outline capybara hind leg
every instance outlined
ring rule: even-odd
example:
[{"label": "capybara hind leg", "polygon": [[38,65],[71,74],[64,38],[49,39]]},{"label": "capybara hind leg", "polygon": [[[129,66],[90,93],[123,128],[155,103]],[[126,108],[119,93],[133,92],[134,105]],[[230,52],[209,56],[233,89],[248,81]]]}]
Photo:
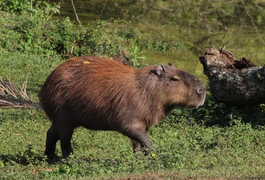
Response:
[{"label": "capybara hind leg", "polygon": [[73,154],[73,151],[71,145],[71,140],[73,132],[73,128],[71,127],[67,127],[67,126],[65,127],[61,126],[59,133],[60,142],[61,146],[61,150],[62,152],[63,158],[67,158],[72,152]]},{"label": "capybara hind leg", "polygon": [[56,144],[59,139],[58,132],[54,125],[52,125],[47,132],[46,143],[46,148],[44,153],[47,157],[50,160],[54,159],[56,156],[55,152],[56,146]]}]

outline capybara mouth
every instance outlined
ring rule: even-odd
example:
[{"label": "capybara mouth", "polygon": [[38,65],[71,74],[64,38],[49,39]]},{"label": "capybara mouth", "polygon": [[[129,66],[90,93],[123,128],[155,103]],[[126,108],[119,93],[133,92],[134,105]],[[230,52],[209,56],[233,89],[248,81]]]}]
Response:
[{"label": "capybara mouth", "polygon": [[194,105],[191,105],[187,107],[190,109],[196,109],[200,107],[201,106],[203,105],[196,105],[198,106]]},{"label": "capybara mouth", "polygon": [[204,105],[206,95],[205,97],[205,94],[201,102],[195,105],[191,104],[193,105],[188,105],[188,108],[191,109],[195,109],[199,108],[199,107]]},{"label": "capybara mouth", "polygon": [[187,107],[189,108],[187,109],[196,109],[200,106],[196,106],[192,105]]}]

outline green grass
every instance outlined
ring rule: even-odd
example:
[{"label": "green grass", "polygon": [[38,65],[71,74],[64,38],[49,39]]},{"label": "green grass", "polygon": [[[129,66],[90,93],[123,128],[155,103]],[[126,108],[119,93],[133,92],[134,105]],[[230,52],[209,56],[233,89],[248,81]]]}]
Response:
[{"label": "green grass", "polygon": [[[260,179],[265,178],[265,145],[264,113],[262,107],[253,114],[249,112],[245,113],[236,108],[223,108],[208,98],[206,104],[198,110],[176,110],[161,123],[151,128],[149,135],[155,149],[150,155],[145,157],[140,153],[136,155],[132,153],[132,147],[129,139],[116,132],[93,131],[79,128],[75,131],[72,141],[74,153],[67,161],[62,159],[52,164],[47,163],[44,154],[46,132],[50,125],[49,121],[43,111],[33,109],[29,110],[0,110],[0,179],[114,179],[118,178],[125,179],[129,177],[136,179],[186,179],[190,178],[195,179],[201,178],[210,179],[214,178],[225,179]],[[7,76],[20,85],[28,76],[28,92],[37,102],[37,93],[45,79],[55,66],[63,61],[58,56],[46,58],[42,56],[2,52],[0,64],[1,69],[0,76],[3,77]],[[57,154],[61,156],[58,142]],[[256,123],[251,122],[254,117]],[[216,120],[208,124],[212,119]]]},{"label": "green grass", "polygon": [[[33,109],[29,110],[22,110],[16,109],[6,110],[0,109],[0,180],[5,179],[138,179],[265,179],[265,105],[254,107],[233,107],[223,104],[215,104],[208,91],[206,104],[197,110],[183,110],[177,109],[160,124],[152,127],[148,133],[153,144],[154,149],[148,157],[140,153],[133,155],[131,144],[129,139],[116,132],[91,131],[80,127],[75,131],[72,141],[74,153],[68,160],[61,159],[57,162],[49,164],[44,155],[46,132],[51,124],[43,111]],[[58,10],[49,5],[32,7],[23,6],[16,8],[10,5],[0,9],[10,8],[21,13],[13,14],[9,12],[1,12],[0,20],[3,25],[2,28],[0,54],[0,77],[8,77],[18,85],[28,79],[27,92],[32,96],[34,101],[38,102],[37,94],[46,78],[53,69],[63,61],[61,57],[70,54],[75,42],[74,55],[91,54],[103,55],[114,54],[125,47],[130,47],[129,39],[133,45],[136,41],[138,46],[132,46],[130,53],[132,60],[143,58],[140,49],[151,43],[144,36],[128,29],[127,22],[124,30],[113,31],[107,28],[107,24],[102,21],[98,21],[97,25],[84,29],[75,28],[67,18],[62,21],[55,21],[51,20],[51,14]],[[158,28],[153,34],[167,40],[174,39],[173,45],[183,50],[179,53],[184,56],[184,60],[195,55],[189,56],[190,51],[184,51],[186,46],[191,48],[196,47],[201,51],[213,42],[222,45],[224,41],[232,46],[234,42],[241,45],[234,47],[239,56],[243,51],[250,52],[248,56],[259,57],[263,57],[262,46],[256,45],[260,37],[252,38],[254,35],[241,36],[239,32],[236,37],[226,39],[217,34],[212,38],[201,42],[198,38],[199,45],[196,41],[190,42],[191,36],[178,36],[185,44],[178,44],[175,39],[174,33],[164,33],[170,32],[168,26],[155,25],[155,29],[145,25],[149,32]],[[168,51],[169,43],[155,38],[156,42],[151,40],[152,48],[160,50],[168,54],[157,57],[159,63],[168,58],[175,60],[179,55],[173,54]],[[196,28],[200,33],[193,37],[204,38],[201,34],[201,28]],[[56,152],[61,157],[61,152],[58,143]],[[148,59],[153,59],[152,54],[147,52]],[[196,73],[201,70],[197,68],[190,71]],[[185,66],[195,67],[193,62],[190,66],[186,61]],[[20,2],[15,0],[9,2]]]}]

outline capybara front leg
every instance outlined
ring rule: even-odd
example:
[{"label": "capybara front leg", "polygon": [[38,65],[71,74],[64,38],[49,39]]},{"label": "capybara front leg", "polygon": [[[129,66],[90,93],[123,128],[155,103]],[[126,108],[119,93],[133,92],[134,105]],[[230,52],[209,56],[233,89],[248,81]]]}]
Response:
[{"label": "capybara front leg", "polygon": [[142,150],[143,149],[143,145],[139,142],[132,139],[131,138],[133,148],[133,152],[135,153]]},{"label": "capybara front leg", "polygon": [[47,132],[46,143],[46,148],[44,153],[47,157],[50,160],[54,159],[56,156],[55,152],[56,146],[57,141],[59,140],[58,131],[55,127],[56,126],[52,125]]},{"label": "capybara front leg", "polygon": [[140,129],[136,129],[128,131],[125,133],[124,134],[130,138],[131,138],[133,145],[134,151],[137,150],[139,150],[143,148],[144,147],[148,148],[150,151],[152,148],[152,146],[148,136],[147,136],[146,132]]}]

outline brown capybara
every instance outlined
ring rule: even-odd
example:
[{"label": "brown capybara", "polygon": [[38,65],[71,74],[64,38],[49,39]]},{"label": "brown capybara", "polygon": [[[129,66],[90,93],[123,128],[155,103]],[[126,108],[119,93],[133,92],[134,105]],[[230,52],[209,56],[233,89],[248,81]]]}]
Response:
[{"label": "brown capybara", "polygon": [[102,57],[90,56],[82,56],[84,57],[73,58],[59,65],[49,76],[43,86],[39,94],[40,101],[46,114],[53,123],[47,133],[45,154],[50,159],[56,157],[55,152],[56,142],[60,139],[62,153],[64,158],[68,157],[72,150],[70,142],[74,129],[80,126],[94,130],[108,130],[117,131],[130,138],[132,142],[134,150],[139,150],[145,147],[151,150],[151,144],[146,133],[152,124],[156,124],[170,112],[175,106],[196,108],[204,103],[205,97],[205,86],[195,77],[174,67],[172,64],[146,67],[137,69],[127,66],[119,62]]}]

